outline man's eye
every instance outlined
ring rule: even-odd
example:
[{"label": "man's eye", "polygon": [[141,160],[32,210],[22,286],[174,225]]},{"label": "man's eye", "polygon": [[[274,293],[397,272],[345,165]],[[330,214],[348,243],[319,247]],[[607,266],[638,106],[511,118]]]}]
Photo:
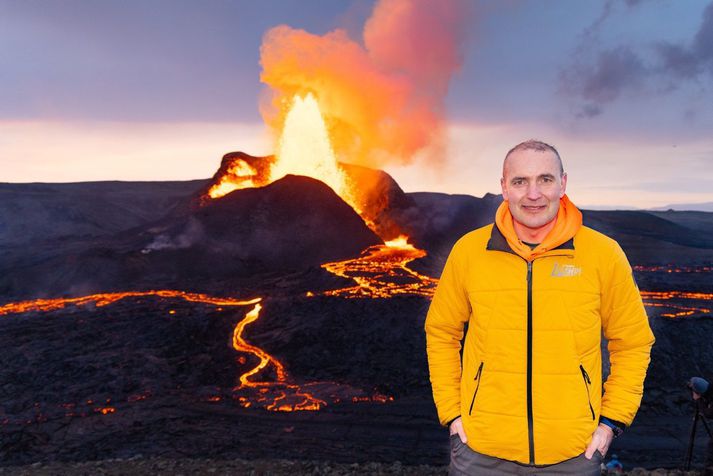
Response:
[{"label": "man's eye", "polygon": [[513,185],[520,185],[524,184],[524,181],[522,180],[514,180],[513,183]]}]

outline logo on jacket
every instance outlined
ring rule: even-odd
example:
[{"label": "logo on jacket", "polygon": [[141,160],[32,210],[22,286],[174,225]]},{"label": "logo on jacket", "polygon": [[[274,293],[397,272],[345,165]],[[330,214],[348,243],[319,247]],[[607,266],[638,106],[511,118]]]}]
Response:
[{"label": "logo on jacket", "polygon": [[571,264],[567,264],[563,265],[556,262],[551,272],[551,276],[556,277],[572,277],[580,275],[582,272],[581,268]]}]

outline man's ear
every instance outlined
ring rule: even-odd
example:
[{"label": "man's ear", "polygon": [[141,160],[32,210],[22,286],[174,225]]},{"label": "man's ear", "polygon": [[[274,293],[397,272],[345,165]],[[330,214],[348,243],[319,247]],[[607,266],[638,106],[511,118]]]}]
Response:
[{"label": "man's ear", "polygon": [[504,177],[500,180],[502,194],[503,196],[503,200],[507,201],[508,200],[508,196],[506,184]]},{"label": "man's ear", "polygon": [[562,188],[560,194],[560,198],[561,198],[565,195],[566,191],[567,178],[567,174],[565,171],[562,175],[561,179],[562,183]]}]

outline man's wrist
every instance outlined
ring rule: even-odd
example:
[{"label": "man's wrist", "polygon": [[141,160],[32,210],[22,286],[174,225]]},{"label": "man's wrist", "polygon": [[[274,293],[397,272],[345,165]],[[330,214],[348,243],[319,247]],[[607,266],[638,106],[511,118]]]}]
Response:
[{"label": "man's wrist", "polygon": [[626,425],[621,422],[607,418],[603,416],[600,416],[599,423],[604,425],[611,429],[613,433],[614,438],[616,438],[623,434]]},{"label": "man's wrist", "polygon": [[462,416],[460,414],[449,421],[446,425],[446,427],[450,429],[451,424],[456,420]]}]

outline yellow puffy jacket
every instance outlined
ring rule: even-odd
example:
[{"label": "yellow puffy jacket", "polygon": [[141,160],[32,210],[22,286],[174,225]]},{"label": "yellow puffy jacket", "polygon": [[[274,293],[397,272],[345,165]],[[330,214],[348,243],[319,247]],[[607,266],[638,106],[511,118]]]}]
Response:
[{"label": "yellow puffy jacket", "polygon": [[[586,448],[601,416],[630,425],[640,404],[645,375],[654,338],[627,259],[617,242],[581,224],[581,214],[565,195],[562,200],[555,227],[535,250],[517,240],[507,204],[503,202],[496,215],[496,223],[466,234],[455,245],[447,261],[426,319],[427,350],[433,395],[442,426],[461,416],[469,447],[482,454],[526,464],[552,464],[580,455]],[[611,371],[602,391],[601,330],[608,341]],[[460,358],[461,344],[466,322],[467,330]]]}]

